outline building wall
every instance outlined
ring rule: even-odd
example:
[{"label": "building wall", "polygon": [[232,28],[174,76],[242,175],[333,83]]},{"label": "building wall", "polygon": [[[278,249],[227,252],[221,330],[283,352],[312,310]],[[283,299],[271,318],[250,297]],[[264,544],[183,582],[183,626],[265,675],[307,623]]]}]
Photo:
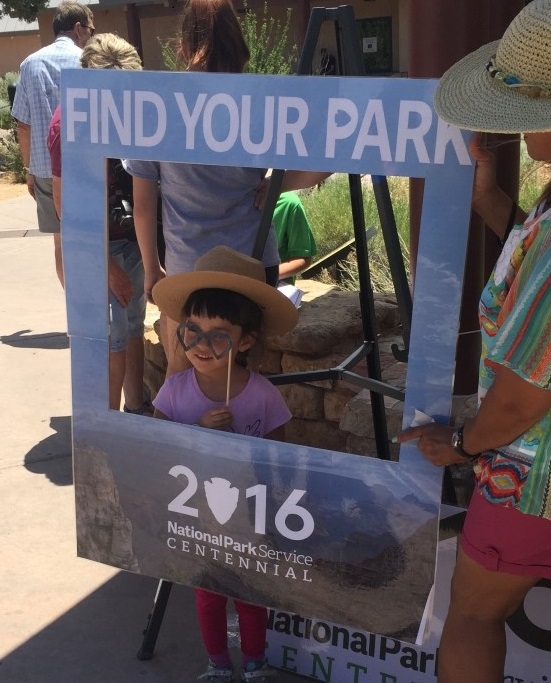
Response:
[{"label": "building wall", "polygon": [[[94,14],[94,25],[97,33],[104,32],[112,32],[126,38],[128,33],[127,29],[126,12],[124,7],[118,7],[107,9],[101,9],[97,6],[92,6],[92,10]],[[52,28],[52,22],[53,12],[49,11],[40,15],[38,19],[41,45],[46,45],[53,42],[54,38]]]},{"label": "building wall", "polygon": [[30,54],[38,50],[42,46],[39,34],[36,33],[32,34],[0,35],[0,76],[4,76],[8,72],[15,72],[19,71],[21,62]]},{"label": "building wall", "polygon": [[178,13],[173,16],[147,17],[141,19],[141,25],[144,69],[153,70],[161,70],[165,69],[163,58],[161,42],[164,44],[169,43],[174,51],[176,52],[179,46],[179,37],[180,27]]},{"label": "building wall", "polygon": [[128,38],[127,19],[127,14],[124,8],[99,9],[98,7],[93,7],[94,19],[94,24],[97,32],[108,32],[115,33],[125,38]]}]

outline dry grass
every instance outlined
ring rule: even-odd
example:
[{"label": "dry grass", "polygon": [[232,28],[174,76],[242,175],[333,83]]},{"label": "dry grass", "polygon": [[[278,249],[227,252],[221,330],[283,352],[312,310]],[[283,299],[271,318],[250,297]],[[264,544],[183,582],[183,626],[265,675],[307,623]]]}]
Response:
[{"label": "dry grass", "polygon": [[0,200],[10,199],[24,195],[28,192],[26,184],[24,183],[17,182],[13,174],[5,173],[0,175]]}]

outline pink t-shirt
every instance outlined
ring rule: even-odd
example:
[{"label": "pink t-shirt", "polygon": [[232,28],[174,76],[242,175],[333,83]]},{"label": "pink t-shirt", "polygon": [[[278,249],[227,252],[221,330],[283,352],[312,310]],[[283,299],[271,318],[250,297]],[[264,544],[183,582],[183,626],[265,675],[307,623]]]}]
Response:
[{"label": "pink t-shirt", "polygon": [[[290,420],[291,414],[277,388],[259,373],[250,372],[249,380],[241,393],[231,399],[229,406],[234,418],[229,431],[250,436],[263,437]],[[166,380],[153,402],[155,407],[172,421],[187,424],[197,424],[206,411],[225,406],[223,402],[215,402],[206,397],[198,385],[194,369],[190,369],[174,375]]]}]

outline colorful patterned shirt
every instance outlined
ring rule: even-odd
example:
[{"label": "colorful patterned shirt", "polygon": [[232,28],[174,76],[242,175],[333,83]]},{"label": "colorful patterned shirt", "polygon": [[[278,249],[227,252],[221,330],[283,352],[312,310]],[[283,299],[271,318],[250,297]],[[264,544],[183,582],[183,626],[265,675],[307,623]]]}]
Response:
[{"label": "colorful patterned shirt", "polygon": [[[551,389],[551,207],[542,212],[536,208],[522,225],[517,225],[510,235],[482,294],[479,311],[482,339],[482,348],[479,381],[479,402],[483,400],[494,379],[494,368],[496,364],[507,366],[524,380],[542,389]],[[517,508],[524,512],[551,519],[551,410],[544,417],[511,443],[498,449],[484,453],[479,459],[475,471],[480,492],[491,502]]]}]

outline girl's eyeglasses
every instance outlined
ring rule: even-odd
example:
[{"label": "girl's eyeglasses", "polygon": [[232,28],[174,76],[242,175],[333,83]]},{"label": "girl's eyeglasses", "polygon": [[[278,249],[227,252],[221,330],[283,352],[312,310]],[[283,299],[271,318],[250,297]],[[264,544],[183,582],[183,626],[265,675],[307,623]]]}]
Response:
[{"label": "girl's eyeglasses", "polygon": [[230,337],[227,333],[215,330],[204,332],[195,324],[187,321],[180,324],[177,329],[177,337],[184,350],[187,352],[202,342],[206,344],[216,359],[219,360],[229,353],[232,347],[232,342]]}]

